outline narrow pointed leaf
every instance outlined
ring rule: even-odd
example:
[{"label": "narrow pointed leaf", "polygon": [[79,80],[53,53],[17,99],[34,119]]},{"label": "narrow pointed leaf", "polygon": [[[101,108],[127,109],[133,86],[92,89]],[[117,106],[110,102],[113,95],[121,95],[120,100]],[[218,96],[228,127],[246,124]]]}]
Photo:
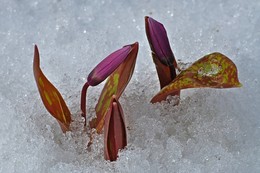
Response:
[{"label": "narrow pointed leaf", "polygon": [[104,121],[105,115],[111,103],[112,99],[111,99],[113,95],[116,95],[116,99],[120,99],[119,98],[130,80],[133,73],[137,56],[138,50],[138,44],[137,42],[131,45],[131,50],[124,61],[109,77],[102,91],[98,102],[96,106],[96,112],[97,118],[92,120],[89,125],[93,128],[96,128],[97,132],[100,133],[104,125]]},{"label": "narrow pointed leaf", "polygon": [[159,93],[155,95],[151,101],[152,103],[159,102],[166,99],[168,95],[171,95],[171,93],[178,91],[182,89],[193,88],[225,88],[240,87],[241,85],[238,79],[238,74],[237,69],[235,65],[229,58],[224,55],[220,53],[214,53],[207,55],[200,59],[194,63],[187,69],[183,71],[168,85],[163,88]]},{"label": "narrow pointed leaf", "polygon": [[71,114],[66,104],[58,90],[55,88],[45,76],[40,68],[40,58],[38,49],[36,45],[35,46],[34,57],[33,66],[33,70],[36,83],[42,100],[44,105],[50,114],[57,120],[60,125],[63,132],[69,131],[69,127],[71,122]]},{"label": "narrow pointed leaf", "polygon": [[114,52],[109,55],[103,60],[92,70],[88,76],[87,81],[84,85],[82,89],[81,96],[81,105],[82,115],[85,119],[85,126],[86,124],[86,100],[87,90],[89,86],[95,86],[99,84],[103,81],[117,69],[122,62],[126,59],[128,55],[131,50],[131,46],[129,45],[128,45]]},{"label": "narrow pointed leaf", "polygon": [[105,118],[104,137],[104,151],[105,159],[107,160],[114,161],[117,159],[118,153],[119,150],[124,148],[127,144],[127,140],[126,127],[125,125],[123,111],[121,106],[116,97],[113,97],[111,102],[110,107],[106,114]]}]

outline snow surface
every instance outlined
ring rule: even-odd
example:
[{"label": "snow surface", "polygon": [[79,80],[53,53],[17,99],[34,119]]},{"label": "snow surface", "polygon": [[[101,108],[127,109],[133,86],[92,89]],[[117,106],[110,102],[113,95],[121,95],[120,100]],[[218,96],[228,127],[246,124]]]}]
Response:
[{"label": "snow surface", "polygon": [[[260,87],[259,81],[260,71],[260,1],[230,0],[218,0],[200,1],[196,0],[172,1],[144,0],[126,1],[76,0],[78,1],[60,0],[30,1],[26,0],[1,0],[0,11],[0,134],[0,172],[6,173],[13,172],[65,173],[92,172],[199,172],[234,172],[239,173],[246,172],[255,173],[260,172]],[[128,128],[128,147],[120,153],[119,159],[113,163],[103,160],[103,135],[95,136],[94,142],[90,150],[85,149],[89,139],[83,128],[79,110],[80,92],[87,75],[95,65],[111,52],[135,41],[139,42],[140,46],[136,68],[132,79],[120,100],[126,116]],[[183,91],[180,105],[175,108],[172,103],[152,104],[148,101],[160,90],[155,68],[150,55],[150,49],[146,38],[144,26],[144,18],[146,14],[163,23],[167,30],[170,42],[176,57],[183,62],[192,62],[209,53],[218,51],[226,55],[234,61],[239,71],[239,78],[244,87],[237,89],[216,90],[212,89],[192,89]],[[73,114],[72,132],[63,135],[55,119],[45,109],[41,101],[34,79],[32,71],[33,47],[34,43],[39,46],[41,58],[41,66],[45,74],[60,91]],[[94,109],[102,85],[90,89],[88,95],[88,118],[95,116]]]}]

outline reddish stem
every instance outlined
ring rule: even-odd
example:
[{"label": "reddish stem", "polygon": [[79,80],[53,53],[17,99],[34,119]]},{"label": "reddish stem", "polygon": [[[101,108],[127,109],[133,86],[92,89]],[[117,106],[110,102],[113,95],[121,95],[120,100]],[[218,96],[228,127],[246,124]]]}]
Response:
[{"label": "reddish stem", "polygon": [[82,89],[81,96],[81,107],[82,115],[84,118],[85,119],[84,126],[86,126],[86,100],[87,90],[89,86],[88,82],[86,82],[83,87]]},{"label": "reddish stem", "polygon": [[171,78],[171,80],[174,80],[176,77],[176,71],[174,65],[169,65],[171,66],[168,66],[170,70]]}]

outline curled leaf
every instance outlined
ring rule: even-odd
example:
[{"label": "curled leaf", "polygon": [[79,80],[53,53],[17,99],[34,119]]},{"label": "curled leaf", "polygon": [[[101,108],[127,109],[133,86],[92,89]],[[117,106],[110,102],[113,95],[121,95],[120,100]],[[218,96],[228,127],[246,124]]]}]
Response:
[{"label": "curled leaf", "polygon": [[[146,33],[152,53],[152,57],[155,64],[160,83],[161,88],[162,88],[170,83],[176,77],[176,73],[175,68],[177,68],[177,64],[173,53],[171,49],[169,41],[167,35],[167,33],[163,25],[157,21],[150,17],[146,16],[145,19],[145,23]],[[174,94],[180,95],[178,93],[178,92]]]},{"label": "curled leaf", "polygon": [[71,114],[66,104],[58,90],[55,88],[45,76],[40,68],[40,58],[38,49],[36,45],[35,46],[34,54],[33,69],[34,75],[37,86],[42,100],[44,105],[48,111],[58,122],[63,132],[69,131],[69,127],[71,122]]},{"label": "curled leaf", "polygon": [[98,102],[96,106],[96,112],[97,118],[92,120],[89,125],[93,128],[96,128],[97,132],[100,133],[104,125],[104,121],[105,115],[111,103],[112,99],[111,99],[113,95],[116,95],[116,99],[120,99],[119,98],[130,80],[133,73],[137,56],[138,50],[138,44],[137,42],[131,45],[131,49],[126,58],[122,63],[109,77],[103,89]]},{"label": "curled leaf", "polygon": [[119,102],[116,98],[116,96],[113,96],[112,99],[109,109],[106,114],[105,118],[104,137],[104,151],[105,159],[107,160],[114,161],[117,159],[118,153],[119,150],[124,148],[127,144],[127,139],[126,128],[124,120],[124,116],[122,108]]},{"label": "curled leaf", "polygon": [[235,65],[229,58],[222,54],[216,52],[205,56],[194,63],[188,68],[180,73],[170,84],[166,86],[157,94],[153,97],[151,101],[152,103],[159,102],[166,99],[168,95],[182,89],[193,88],[206,88],[204,87],[213,88],[226,88],[241,87],[241,84],[238,79],[238,74],[237,69]]},{"label": "curled leaf", "polygon": [[[122,62],[126,59],[128,55],[131,50],[131,46],[129,45],[128,45],[114,52],[109,55],[103,60],[92,70],[88,76],[87,81],[84,85],[82,89],[81,96],[81,105],[82,115],[85,119],[86,121],[86,98],[87,90],[89,86],[95,86],[97,85],[106,79],[111,73],[115,71]],[[85,120],[85,124],[86,126],[86,122]]]}]

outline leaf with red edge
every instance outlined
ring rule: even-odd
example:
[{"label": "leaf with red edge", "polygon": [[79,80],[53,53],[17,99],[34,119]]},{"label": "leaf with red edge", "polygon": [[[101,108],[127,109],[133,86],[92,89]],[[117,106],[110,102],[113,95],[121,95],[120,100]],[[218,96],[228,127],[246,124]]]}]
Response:
[{"label": "leaf with red edge", "polygon": [[106,112],[107,112],[112,100],[113,99],[111,99],[113,95],[116,95],[116,99],[120,99],[119,98],[130,80],[133,73],[137,56],[138,50],[138,44],[137,42],[131,45],[131,50],[127,56],[127,57],[123,62],[109,77],[103,89],[98,102],[96,106],[96,112],[97,118],[93,119],[90,123],[91,128],[96,128],[97,132],[100,133],[104,125],[104,121]]},{"label": "leaf with red edge", "polygon": [[126,128],[125,124],[123,111],[121,106],[119,102],[116,98],[116,96],[112,96],[112,101],[108,110],[105,116],[104,135],[104,155],[106,160],[114,161],[117,159],[118,153],[119,150],[124,148],[127,144],[127,139]]},{"label": "leaf with red edge", "polygon": [[237,69],[235,65],[229,58],[224,55],[220,53],[212,53],[205,56],[194,63],[187,69],[181,72],[170,84],[166,86],[157,94],[153,97],[151,101],[152,103],[159,102],[166,99],[168,95],[171,95],[171,93],[178,91],[182,89],[193,88],[229,88],[238,87],[242,86],[238,79],[238,74]]},{"label": "leaf with red edge", "polygon": [[45,76],[40,68],[40,58],[38,49],[36,45],[35,46],[34,54],[33,69],[35,79],[38,89],[39,92],[44,105],[48,111],[58,122],[63,132],[69,131],[69,127],[71,122],[71,114],[66,104],[58,90],[55,88]]}]

